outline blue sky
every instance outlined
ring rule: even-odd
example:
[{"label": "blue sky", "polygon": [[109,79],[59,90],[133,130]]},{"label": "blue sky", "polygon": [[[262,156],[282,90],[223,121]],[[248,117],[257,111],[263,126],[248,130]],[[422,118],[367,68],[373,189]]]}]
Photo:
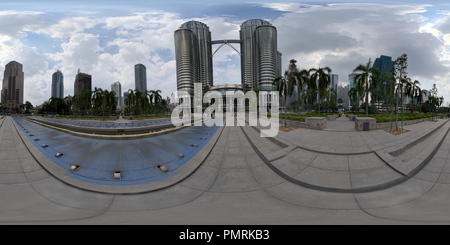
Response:
[{"label": "blue sky", "polygon": [[[190,20],[198,20],[208,25],[213,39],[239,39],[239,25],[247,19],[257,18],[266,19],[276,27],[278,32],[278,49],[283,55],[283,70],[291,59],[296,59],[300,68],[308,69],[313,67],[328,66],[338,75],[340,83],[348,83],[348,75],[358,64],[373,60],[381,55],[388,55],[394,59],[404,53],[409,54],[408,76],[420,82],[423,89],[429,89],[436,82],[440,96],[444,96],[445,104],[450,101],[450,5],[444,1],[373,1],[369,3],[364,1],[217,1],[153,1],[133,0],[129,1],[105,0],[54,1],[50,0],[37,1],[27,0],[6,1],[0,0],[0,74],[2,78],[4,67],[12,59],[24,64],[25,80],[25,99],[37,105],[50,98],[51,74],[59,68],[65,75],[65,95],[73,94],[73,80],[78,69],[93,76],[93,86],[109,90],[112,82],[121,81],[123,90],[134,89],[134,64],[141,63],[147,66],[148,89],[161,89],[163,96],[168,96],[176,90],[173,32],[183,23]],[[240,83],[240,65],[238,53],[225,45],[214,57],[214,83]]]}]

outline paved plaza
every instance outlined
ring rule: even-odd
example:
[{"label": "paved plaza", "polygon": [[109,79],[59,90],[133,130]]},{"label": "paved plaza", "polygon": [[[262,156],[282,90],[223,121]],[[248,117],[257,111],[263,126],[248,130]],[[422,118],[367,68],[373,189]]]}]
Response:
[{"label": "paved plaza", "polygon": [[[183,225],[202,224],[277,224],[294,225],[317,224],[450,224],[450,160],[448,156],[450,149],[449,124],[447,119],[441,119],[403,126],[410,132],[399,135],[393,135],[383,130],[355,131],[353,122],[344,117],[329,122],[325,131],[301,128],[286,132],[282,131],[274,138],[260,137],[258,129],[248,126],[230,126],[216,127],[213,132],[209,127],[191,127],[169,134],[141,139],[113,140],[87,139],[44,127],[20,118],[5,116],[0,123],[0,224],[179,224]],[[87,162],[95,151],[111,150],[98,156],[91,169],[99,174],[90,177],[98,179],[103,170],[111,171],[118,168],[117,162],[122,163],[123,174],[132,173],[128,185],[118,185],[118,180],[89,181],[81,178],[75,178],[66,165],[60,164],[38,146],[24,129],[23,125],[34,131],[41,143],[51,139],[57,146],[75,150],[63,156],[60,161],[74,161],[78,158]],[[179,151],[185,152],[184,162],[177,165],[175,157],[169,166],[177,166],[167,173],[149,170],[169,153],[174,157]],[[209,135],[207,141],[196,141],[201,144],[193,154],[185,153],[192,148],[179,140],[191,137],[197,139],[201,135]],[[128,154],[124,160],[117,160],[124,142],[132,146],[126,151],[148,151],[153,154]],[[135,169],[145,169],[152,178],[138,178]],[[109,155],[113,156],[108,163],[94,165]]]}]

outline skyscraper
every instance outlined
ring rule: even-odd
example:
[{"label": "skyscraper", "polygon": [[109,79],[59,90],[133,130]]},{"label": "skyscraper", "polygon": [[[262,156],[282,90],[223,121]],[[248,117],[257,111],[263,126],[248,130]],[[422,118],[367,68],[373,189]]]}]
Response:
[{"label": "skyscraper", "polygon": [[194,88],[194,83],[201,83],[204,90],[213,85],[213,77],[212,44],[219,44],[240,43],[241,67],[241,84],[247,89],[251,89],[258,86],[260,90],[273,90],[272,82],[277,77],[281,75],[281,54],[277,49],[277,29],[267,21],[258,19],[246,20],[241,26],[240,35],[240,40],[211,40],[211,33],[208,26],[203,23],[196,21],[189,21],[181,25],[179,29],[174,32],[177,79],[177,90],[182,91],[188,91],[192,96]]},{"label": "skyscraper", "polygon": [[[357,89],[356,88],[356,82],[357,84],[356,76],[359,74],[357,73],[352,73],[348,75],[349,77],[349,83],[350,87],[349,91],[353,88]],[[359,97],[356,93],[355,96],[349,98],[349,100],[350,106],[357,105],[361,104],[360,103],[359,101]]]},{"label": "skyscraper", "polygon": [[62,98],[64,98],[64,80],[63,73],[59,70],[57,70],[52,76],[52,84],[51,97]]},{"label": "skyscraper", "polygon": [[111,91],[113,91],[115,92],[115,96],[117,101],[117,106],[123,106],[122,94],[121,83],[118,81],[112,84],[111,85]]},{"label": "skyscraper", "polygon": [[180,27],[175,33],[175,47],[177,67],[177,86],[178,90],[183,90],[192,93],[193,91],[193,83],[201,83],[203,90],[213,85],[213,71],[211,33],[207,25],[201,22],[195,21],[188,21],[180,26]]},{"label": "skyscraper", "polygon": [[334,89],[335,92],[337,92],[338,86],[338,75],[336,74],[331,74],[330,77],[331,75],[330,79],[331,77],[330,82],[330,87]]},{"label": "skyscraper", "polygon": [[[394,62],[390,56],[381,55],[379,58],[376,58],[373,64],[373,68],[375,68],[379,70],[379,74],[381,77],[383,73],[387,73],[388,75],[392,76],[392,72],[394,67]],[[385,101],[385,95],[387,91],[387,86],[386,82],[389,82],[387,81],[381,81],[378,85],[377,87],[378,93],[375,94],[378,96],[372,96],[372,101],[374,102],[378,102]]]},{"label": "skyscraper", "polygon": [[241,48],[241,84],[250,88],[257,87],[261,90],[269,91],[273,90],[272,82],[277,77],[281,75],[281,53],[277,51],[277,33],[276,28],[267,21],[259,19],[252,19],[244,22],[241,26],[240,32]]},{"label": "skyscraper", "polygon": [[2,106],[11,110],[19,107],[23,103],[24,85],[24,78],[23,65],[15,61],[10,61],[5,67],[4,76],[2,85],[1,98],[1,102]]},{"label": "skyscraper", "polygon": [[92,91],[92,79],[91,75],[85,73],[81,73],[78,69],[78,73],[76,76],[74,84],[74,95],[79,95],[81,94],[83,90],[87,90]]},{"label": "skyscraper", "polygon": [[143,92],[147,90],[147,82],[146,71],[146,67],[142,64],[136,64],[135,67],[135,89],[141,92]]}]

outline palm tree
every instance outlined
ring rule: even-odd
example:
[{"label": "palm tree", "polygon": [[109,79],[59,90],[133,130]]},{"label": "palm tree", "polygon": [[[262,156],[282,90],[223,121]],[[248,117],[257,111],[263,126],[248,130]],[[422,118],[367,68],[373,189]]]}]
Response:
[{"label": "palm tree", "polygon": [[71,95],[67,95],[64,99],[64,101],[67,106],[69,110],[69,114],[70,114],[72,107],[72,106],[74,103],[73,97]]},{"label": "palm tree", "polygon": [[127,107],[126,110],[127,110],[129,114],[130,112],[132,115],[133,111],[132,108],[134,108],[136,98],[134,92],[134,90],[130,89],[128,91],[128,95],[126,99],[125,98],[125,103]]},{"label": "palm tree", "polygon": [[100,88],[95,87],[93,92],[92,93],[91,97],[92,95],[93,109],[95,114],[98,114],[102,106],[103,94],[103,90]]},{"label": "palm tree", "polygon": [[[286,70],[284,74],[284,76],[275,78],[272,84],[272,86],[273,84],[278,92],[279,92],[280,98],[284,98],[284,112],[286,115],[287,111],[287,100],[290,95],[292,95],[293,89],[293,84],[294,84],[292,79],[289,79],[289,75],[290,75],[288,70]],[[285,121],[285,127],[286,125],[286,119]]]},{"label": "palm tree", "polygon": [[92,92],[91,90],[83,90],[80,95],[79,100],[80,110],[83,111],[88,112],[91,110],[92,106],[92,102],[91,98]]},{"label": "palm tree", "polygon": [[158,111],[161,107],[162,100],[161,91],[162,90],[150,90],[150,98],[152,98],[153,99],[149,102],[153,104],[153,105],[156,110],[155,113],[158,113]]},{"label": "palm tree", "polygon": [[311,68],[308,73],[311,74],[312,71],[312,75],[310,75],[310,81],[309,85],[315,86],[313,85],[316,84],[316,85],[318,109],[318,114],[320,117],[320,95],[329,85],[331,80],[330,77],[331,70],[327,65],[326,67],[320,68]]},{"label": "palm tree", "polygon": [[357,87],[364,88],[365,93],[364,94],[365,101],[366,107],[366,118],[368,115],[369,93],[370,89],[375,89],[376,86],[373,86],[372,80],[372,76],[379,73],[378,69],[372,67],[371,59],[369,57],[369,61],[365,64],[367,65],[360,64],[352,71],[355,72],[360,72],[355,78],[357,82]]},{"label": "palm tree", "polygon": [[302,92],[303,93],[309,81],[309,74],[308,70],[304,69],[301,69],[297,74],[296,78],[297,84],[296,82],[297,90],[297,98],[299,105],[299,114],[302,106],[301,101]]}]

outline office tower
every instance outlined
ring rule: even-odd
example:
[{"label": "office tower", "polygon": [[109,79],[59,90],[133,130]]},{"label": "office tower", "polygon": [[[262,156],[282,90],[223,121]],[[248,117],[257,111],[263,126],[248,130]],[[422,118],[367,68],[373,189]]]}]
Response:
[{"label": "office tower", "polygon": [[127,106],[128,102],[128,100],[127,102],[128,98],[129,92],[127,91],[125,92],[123,92],[123,96],[124,106]]},{"label": "office tower", "polygon": [[241,83],[243,88],[250,90],[254,87],[259,87],[260,90],[272,91],[274,87],[272,84],[273,80],[282,74],[281,60],[282,54],[277,49],[277,29],[267,21],[258,19],[246,20],[241,26],[240,35],[240,40],[219,40],[211,41],[211,33],[208,26],[203,23],[196,21],[190,21],[182,24],[180,28],[174,32],[177,79],[177,90],[182,91],[188,91],[192,96],[194,88],[194,83],[201,83],[204,90],[208,90],[213,84],[213,61],[212,44],[219,44],[240,43],[241,67]]},{"label": "office tower", "polygon": [[245,86],[250,88],[257,87],[263,91],[269,91],[273,90],[272,82],[277,77],[281,75],[281,53],[277,51],[277,33],[276,28],[267,21],[259,19],[252,19],[244,22],[241,26],[240,32],[241,50],[241,83]]},{"label": "office tower", "polygon": [[79,95],[81,94],[83,90],[87,90],[92,91],[92,79],[91,75],[85,73],[81,73],[79,69],[75,79],[74,86],[74,95]]},{"label": "office tower", "polygon": [[[356,88],[356,84],[357,82],[356,80],[356,76],[359,74],[357,73],[352,73],[348,75],[349,77],[349,84],[350,86],[349,91],[353,88],[357,89]],[[359,97],[356,93],[356,96],[352,97],[349,98],[350,107],[356,104],[359,105]]]},{"label": "office tower", "polygon": [[62,98],[64,98],[64,80],[63,73],[59,70],[57,70],[52,76],[52,84],[51,97]]},{"label": "office tower", "polygon": [[340,84],[339,83],[337,90],[337,100],[341,99],[342,101],[342,105],[344,108],[348,108],[350,104],[349,102],[349,98],[348,94],[349,90],[349,85],[342,86],[344,85]]},{"label": "office tower", "polygon": [[192,94],[193,92],[194,83],[201,83],[203,91],[204,90],[213,85],[213,71],[212,52],[211,33],[208,26],[202,22],[194,21],[188,21],[180,26],[180,28],[174,33],[175,41],[176,64],[177,70],[177,89],[187,91]]},{"label": "office tower", "polygon": [[336,74],[331,74],[330,81],[330,87],[333,88],[335,92],[337,92],[338,84],[338,75]]},{"label": "office tower", "polygon": [[[385,73],[386,73],[391,76],[393,75],[394,62],[390,56],[381,55],[379,58],[376,58],[373,64],[373,68],[379,69],[379,73],[380,77]],[[372,96],[372,101],[376,103],[385,101],[385,95],[387,91],[387,82],[389,82],[389,80],[381,80],[378,85],[377,87],[377,91],[376,96]]]},{"label": "office tower", "polygon": [[147,82],[146,71],[146,67],[142,64],[136,64],[135,67],[135,89],[141,92],[145,92],[147,89]]},{"label": "office tower", "polygon": [[117,102],[117,106],[123,106],[122,94],[121,83],[118,81],[112,84],[111,85],[111,91],[114,91],[115,93],[116,100]]},{"label": "office tower", "polygon": [[5,67],[4,76],[2,86],[1,97],[1,101],[2,107],[8,108],[10,110],[17,108],[23,103],[24,83],[24,78],[23,65],[15,61],[10,61]]}]

